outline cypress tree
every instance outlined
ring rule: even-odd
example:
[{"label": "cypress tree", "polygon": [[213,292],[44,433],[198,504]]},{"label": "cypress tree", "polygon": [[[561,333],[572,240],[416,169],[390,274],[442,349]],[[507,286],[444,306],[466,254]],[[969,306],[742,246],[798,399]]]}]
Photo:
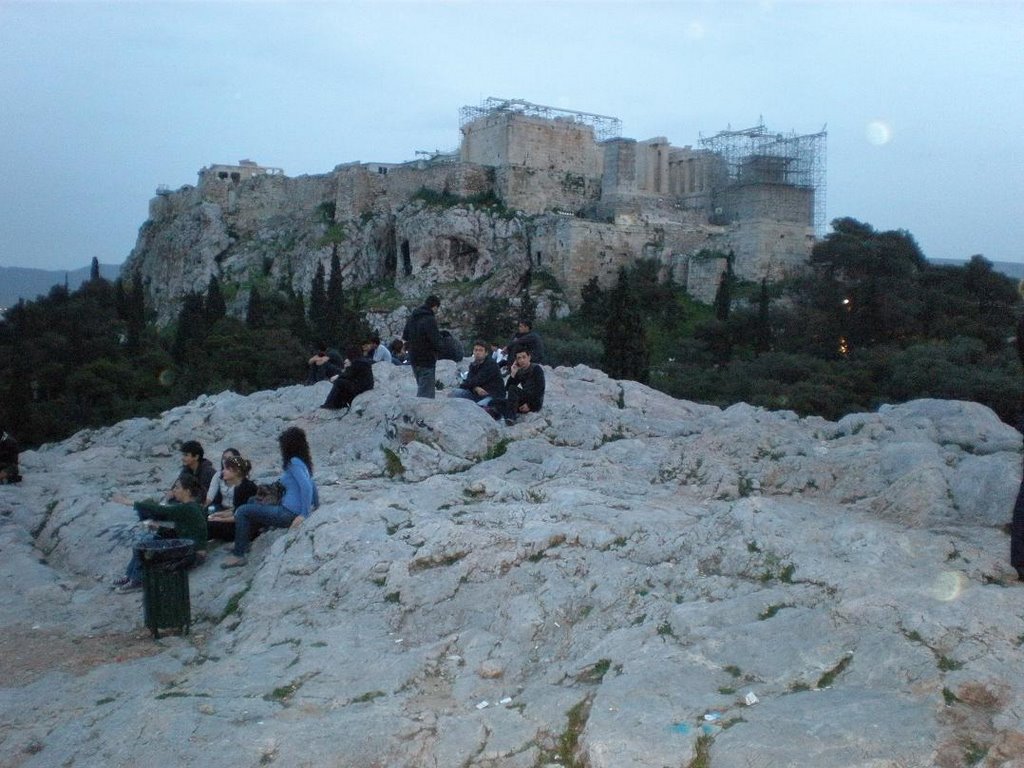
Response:
[{"label": "cypress tree", "polygon": [[246,325],[251,329],[257,329],[263,327],[265,320],[264,302],[259,290],[254,286],[251,290],[246,315]]},{"label": "cypress tree", "polygon": [[205,320],[203,295],[194,292],[189,292],[184,299],[179,313],[177,329],[172,347],[172,357],[180,364],[186,361],[189,350],[202,342],[206,335],[207,327]]},{"label": "cypress tree", "polygon": [[604,369],[613,378],[635,380],[645,384],[649,379],[650,351],[641,313],[638,308],[638,303],[625,268],[620,268],[618,283],[609,295],[604,335]]},{"label": "cypress tree", "polygon": [[339,257],[336,252],[332,254],[326,293],[326,300],[324,332],[327,338],[321,340],[326,343],[341,344],[348,341],[344,338],[347,315],[345,304],[345,297]]},{"label": "cypress tree", "polygon": [[219,280],[216,275],[211,275],[209,280],[204,308],[204,314],[206,323],[208,328],[212,328],[215,323],[226,315],[226,304],[220,286]]},{"label": "cypress tree", "polygon": [[98,258],[94,256],[91,261],[90,274],[89,281],[98,281],[100,278],[100,270],[99,265]]},{"label": "cypress tree", "polygon": [[327,306],[326,280],[323,262],[318,262],[311,286],[308,309],[308,315],[309,325],[315,338],[326,343],[327,318],[326,314]]}]

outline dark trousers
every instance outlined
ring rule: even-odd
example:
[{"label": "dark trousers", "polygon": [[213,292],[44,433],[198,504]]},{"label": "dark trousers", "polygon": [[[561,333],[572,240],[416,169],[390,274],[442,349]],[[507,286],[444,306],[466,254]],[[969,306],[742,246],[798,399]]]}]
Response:
[{"label": "dark trousers", "polygon": [[1010,563],[1020,571],[1024,571],[1024,479],[1023,477],[1014,506],[1011,529],[1011,550]]}]

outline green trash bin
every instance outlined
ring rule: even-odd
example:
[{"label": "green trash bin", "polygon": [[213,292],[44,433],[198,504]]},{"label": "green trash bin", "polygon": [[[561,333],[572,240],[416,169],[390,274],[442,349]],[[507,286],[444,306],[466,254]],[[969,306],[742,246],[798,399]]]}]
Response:
[{"label": "green trash bin", "polygon": [[137,543],[134,548],[142,563],[143,604],[145,625],[153,634],[154,639],[159,638],[159,630],[173,628],[184,634],[188,634],[191,619],[188,568],[195,563],[195,543],[189,539],[158,539]]}]

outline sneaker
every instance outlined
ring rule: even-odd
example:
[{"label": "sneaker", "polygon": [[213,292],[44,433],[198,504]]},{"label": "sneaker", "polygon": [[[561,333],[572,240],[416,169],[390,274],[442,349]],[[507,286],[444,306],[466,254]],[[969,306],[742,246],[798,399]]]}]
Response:
[{"label": "sneaker", "polygon": [[128,584],[130,580],[127,576],[119,576],[121,577],[114,578],[111,583],[113,587],[120,587]]},{"label": "sneaker", "polygon": [[123,585],[116,588],[115,592],[119,594],[124,594],[137,591],[142,589],[142,582],[128,582]]},{"label": "sneaker", "polygon": [[247,560],[243,557],[239,558],[240,557],[231,556],[223,561],[220,567],[223,569],[230,569],[244,566]]}]

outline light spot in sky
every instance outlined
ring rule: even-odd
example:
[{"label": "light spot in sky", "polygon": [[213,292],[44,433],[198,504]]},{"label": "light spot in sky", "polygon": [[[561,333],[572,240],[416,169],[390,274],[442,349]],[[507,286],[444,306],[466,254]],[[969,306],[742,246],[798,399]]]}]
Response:
[{"label": "light spot in sky", "polygon": [[686,37],[692,40],[702,40],[706,35],[706,27],[701,21],[691,21],[686,28]]},{"label": "light spot in sky", "polygon": [[865,130],[866,137],[869,143],[876,146],[881,146],[889,143],[892,138],[892,129],[887,123],[881,120],[873,120],[868,123]]}]

